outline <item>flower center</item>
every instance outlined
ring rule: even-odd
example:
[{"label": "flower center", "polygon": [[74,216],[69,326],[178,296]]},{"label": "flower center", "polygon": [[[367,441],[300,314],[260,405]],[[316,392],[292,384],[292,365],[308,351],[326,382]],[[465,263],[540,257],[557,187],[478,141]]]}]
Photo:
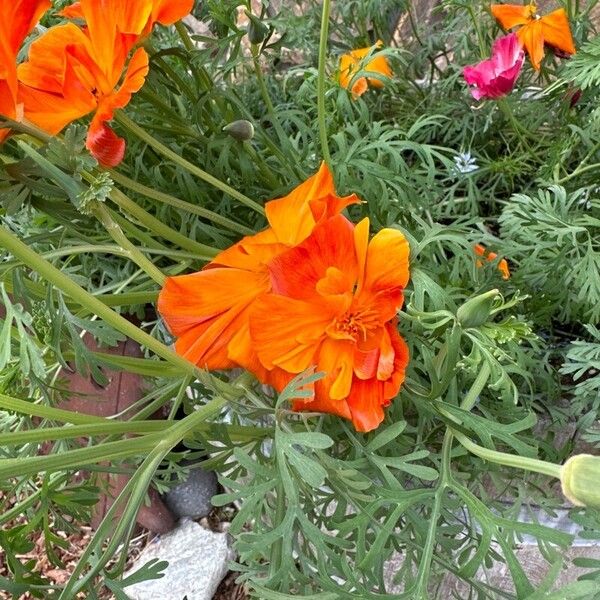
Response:
[{"label": "flower center", "polygon": [[378,328],[380,324],[380,320],[376,311],[370,308],[359,310],[352,310],[348,311],[341,317],[334,320],[330,333],[332,337],[350,339],[357,341],[360,339],[366,340],[369,332]]}]

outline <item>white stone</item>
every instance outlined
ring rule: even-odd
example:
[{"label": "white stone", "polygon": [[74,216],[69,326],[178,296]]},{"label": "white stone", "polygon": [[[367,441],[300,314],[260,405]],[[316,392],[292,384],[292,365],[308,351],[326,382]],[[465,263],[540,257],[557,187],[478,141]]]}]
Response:
[{"label": "white stone", "polygon": [[169,533],[155,538],[144,549],[131,569],[123,575],[125,579],[152,559],[166,560],[169,564],[162,578],[142,582],[125,588],[126,594],[133,600],[184,600],[211,600],[219,584],[228,571],[228,561],[233,560],[233,554],[228,544],[228,537],[226,533],[218,533],[205,529],[195,522],[188,520],[182,520],[176,529]]}]

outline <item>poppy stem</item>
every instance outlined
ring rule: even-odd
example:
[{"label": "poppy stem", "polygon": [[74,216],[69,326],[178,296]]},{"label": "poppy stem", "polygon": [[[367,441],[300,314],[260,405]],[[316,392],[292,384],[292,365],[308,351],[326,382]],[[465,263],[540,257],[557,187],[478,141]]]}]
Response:
[{"label": "poppy stem", "polygon": [[461,445],[475,455],[485,460],[506,466],[522,469],[528,471],[539,473],[560,479],[561,465],[527,457],[495,451],[478,445],[473,442],[466,436],[457,430],[453,430],[453,435]]},{"label": "poppy stem", "polygon": [[331,0],[323,0],[322,15],[320,35],[318,62],[317,97],[318,122],[320,141],[323,158],[327,165],[331,167],[331,157],[328,144],[325,101],[325,72],[327,53],[327,46],[331,4]]},{"label": "poppy stem", "polygon": [[110,172],[111,177],[115,182],[132,191],[143,195],[147,197],[199,216],[237,233],[244,235],[251,235],[255,232],[251,229],[241,224],[235,222],[224,216],[198,205],[177,198],[166,193],[144,185],[132,179],[117,171],[111,169]]},{"label": "poppy stem", "polygon": [[101,203],[97,203],[92,212],[102,224],[108,233],[118,245],[126,251],[130,259],[134,262],[151,278],[161,286],[165,283],[166,276],[127,238],[119,226],[112,218],[107,208]]},{"label": "poppy stem", "polygon": [[67,275],[42,257],[5,227],[0,224],[0,246],[10,252],[13,256],[38,273],[48,282],[78,303],[81,307],[96,315],[116,330],[136,341],[173,365],[180,368],[186,373],[202,377],[206,375],[201,370],[184,358],[110,308],[99,299],[77,284]]},{"label": "poppy stem", "polygon": [[171,160],[176,164],[197,177],[235,199],[260,214],[264,216],[264,208],[256,202],[236,190],[230,186],[191,163],[169,148],[160,142],[141,127],[131,120],[123,111],[119,110],[115,115],[115,118],[121,125],[146,143],[158,153]]}]

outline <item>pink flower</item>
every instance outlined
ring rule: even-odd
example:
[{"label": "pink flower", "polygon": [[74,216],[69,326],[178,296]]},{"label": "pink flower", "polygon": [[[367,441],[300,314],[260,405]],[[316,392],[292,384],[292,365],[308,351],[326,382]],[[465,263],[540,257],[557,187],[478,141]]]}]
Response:
[{"label": "pink flower", "polygon": [[519,75],[524,61],[524,51],[518,39],[516,34],[512,33],[496,40],[492,48],[492,57],[475,65],[467,66],[463,69],[463,75],[468,85],[473,86],[470,90],[476,100],[483,98],[498,98],[507,94],[512,90]]}]

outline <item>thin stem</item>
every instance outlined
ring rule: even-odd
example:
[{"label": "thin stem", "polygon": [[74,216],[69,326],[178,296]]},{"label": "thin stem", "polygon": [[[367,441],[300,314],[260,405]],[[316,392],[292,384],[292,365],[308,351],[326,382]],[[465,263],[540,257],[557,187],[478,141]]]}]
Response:
[{"label": "thin stem", "polygon": [[187,373],[199,375],[203,373],[191,363],[182,357],[111,309],[99,299],[95,297],[73,281],[66,275],[22,242],[4,226],[0,225],[0,246],[3,247],[29,267],[40,274],[43,278],[69,296],[81,306],[101,318],[108,324],[174,365],[181,368]]},{"label": "thin stem", "polygon": [[199,216],[238,233],[245,235],[251,235],[255,231],[245,226],[237,223],[217,213],[203,207],[188,202],[144,185],[130,178],[115,170],[110,170],[111,179],[130,190],[159,201],[174,207]]},{"label": "thin stem", "polygon": [[258,45],[253,44],[251,48],[252,59],[256,76],[259,86],[260,92],[267,109],[267,112],[278,136],[280,140],[281,144],[285,145],[290,152],[295,155],[297,154],[292,146],[288,137],[285,133],[279,121],[265,81],[259,58],[260,54]]},{"label": "thin stem", "polygon": [[321,149],[324,161],[331,167],[331,157],[329,149],[328,142],[325,108],[325,72],[327,52],[327,45],[331,4],[331,0],[323,0],[322,14],[318,61],[317,100],[319,133],[320,137]]},{"label": "thin stem", "polygon": [[570,174],[556,181],[557,184],[561,184],[570,180],[571,179],[584,173],[596,169],[600,169],[600,163],[594,163],[594,164],[583,166],[581,166],[576,169]]},{"label": "thin stem", "polygon": [[539,473],[560,479],[561,465],[559,465],[536,459],[509,454],[488,449],[476,444],[463,434],[458,431],[454,430],[453,435],[467,450],[485,460],[499,464]]},{"label": "thin stem", "polygon": [[148,229],[163,238],[191,252],[196,253],[198,257],[207,260],[212,260],[220,251],[209,246],[198,242],[187,237],[168,226],[146,211],[122,192],[117,189],[113,189],[110,194],[110,199],[122,209],[133,216]]},{"label": "thin stem", "polygon": [[128,253],[130,259],[134,261],[145,273],[161,286],[165,283],[166,277],[137,247],[132,244],[115,221],[112,218],[106,207],[98,202],[92,210],[93,214],[98,218],[114,241]]},{"label": "thin stem", "polygon": [[212,186],[239,201],[246,206],[264,216],[264,208],[254,201],[208,173],[184,159],[178,154],[164,145],[127,117],[123,111],[118,111],[114,118],[124,127],[134,134],[141,140],[145,142],[157,152]]}]

